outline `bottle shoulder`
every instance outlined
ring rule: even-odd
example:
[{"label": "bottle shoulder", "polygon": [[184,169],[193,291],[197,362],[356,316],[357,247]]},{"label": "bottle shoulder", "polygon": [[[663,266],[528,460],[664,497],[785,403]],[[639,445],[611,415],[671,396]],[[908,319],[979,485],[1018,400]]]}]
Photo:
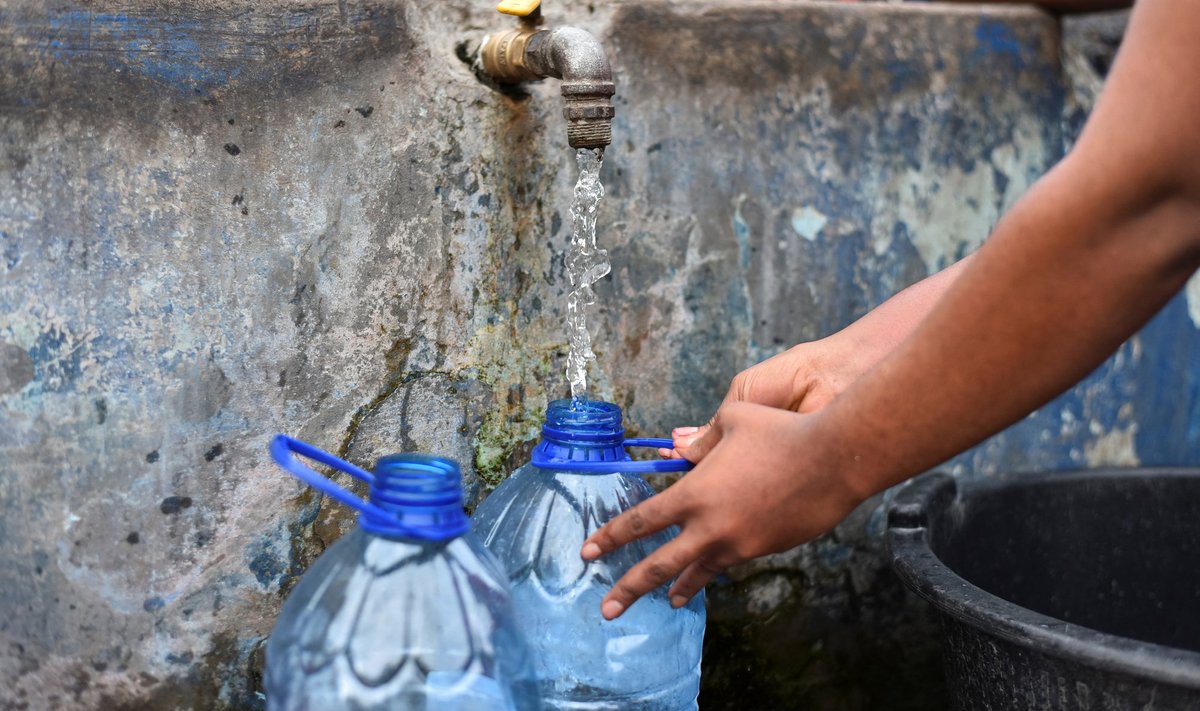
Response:
[{"label": "bottle shoulder", "polygon": [[624,571],[675,536],[678,531],[673,527],[638,540],[598,561],[585,564],[578,554],[584,540],[608,521],[653,495],[655,491],[639,476],[624,473],[604,474],[584,474],[550,471],[526,465],[498,487],[477,509],[474,516],[476,532],[486,546],[496,556],[512,583],[532,578],[549,591],[557,594],[587,583],[610,584]]},{"label": "bottle shoulder", "polygon": [[640,475],[618,472],[601,474],[593,473],[583,473],[545,469],[526,464],[518,469],[490,493],[477,508],[477,514],[474,518],[478,521],[480,512],[487,512],[494,517],[498,508],[505,506],[514,499],[524,500],[557,497],[606,501],[610,500],[619,505],[632,506],[654,495],[654,490]]},{"label": "bottle shoulder", "polygon": [[285,603],[268,646],[269,666],[311,675],[325,670],[349,672],[361,683],[374,687],[396,676],[410,661],[422,669],[460,671],[496,657],[495,641],[497,630],[513,626],[511,600],[507,582],[491,556],[469,535],[437,543],[381,538],[357,529],[335,543],[309,570]]}]

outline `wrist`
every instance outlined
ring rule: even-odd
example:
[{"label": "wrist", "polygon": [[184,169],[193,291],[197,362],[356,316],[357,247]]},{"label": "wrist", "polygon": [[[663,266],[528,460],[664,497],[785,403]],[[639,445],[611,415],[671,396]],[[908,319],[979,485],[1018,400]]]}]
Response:
[{"label": "wrist", "polygon": [[831,407],[805,418],[805,440],[811,443],[804,456],[813,463],[816,471],[826,472],[829,480],[826,484],[834,489],[834,496],[845,503],[849,511],[887,487],[889,460],[872,445],[877,439],[862,431],[862,423],[841,424],[843,407]]},{"label": "wrist", "polygon": [[817,341],[819,347],[811,361],[812,374],[824,380],[827,387],[835,396],[841,394],[882,357],[875,354],[875,345],[862,338],[861,329],[855,329],[853,325]]}]

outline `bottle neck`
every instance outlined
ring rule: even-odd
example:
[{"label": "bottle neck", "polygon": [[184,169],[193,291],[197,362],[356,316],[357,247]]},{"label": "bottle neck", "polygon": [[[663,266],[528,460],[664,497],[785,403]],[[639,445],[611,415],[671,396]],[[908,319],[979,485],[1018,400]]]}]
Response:
[{"label": "bottle neck", "polygon": [[390,538],[436,541],[448,540],[460,536],[471,527],[464,510],[459,468],[453,461],[439,457],[415,454],[399,454],[381,458],[377,463],[370,489],[369,502],[388,514],[387,519],[364,511],[360,517],[360,524],[367,532]]},{"label": "bottle neck", "polygon": [[582,400],[557,400],[549,405],[545,422],[542,428],[542,440],[535,449],[534,458],[536,462],[591,462],[596,463],[629,461],[629,457],[623,446],[625,432],[622,423],[622,414],[619,407],[611,403]]}]

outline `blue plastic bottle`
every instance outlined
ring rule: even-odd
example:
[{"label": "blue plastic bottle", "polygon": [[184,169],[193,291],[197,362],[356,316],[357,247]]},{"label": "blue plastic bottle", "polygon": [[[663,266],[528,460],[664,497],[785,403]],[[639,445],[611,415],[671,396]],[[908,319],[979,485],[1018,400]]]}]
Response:
[{"label": "blue plastic bottle", "polygon": [[[362,511],[356,529],[336,542],[309,569],[286,600],[267,646],[265,681],[268,711],[533,711],[541,707],[526,645],[515,624],[508,585],[498,564],[469,531],[471,525],[463,510],[459,468],[455,463],[438,457],[404,454],[379,459],[374,475],[297,440],[279,434],[271,443],[272,456],[289,472],[330,496]],[[370,502],[361,500],[297,461],[293,452],[342,470],[370,484]]]},{"label": "blue plastic bottle", "polygon": [[535,672],[547,709],[580,711],[616,710],[679,711],[697,708],[705,614],[703,592],[682,609],[671,608],[665,586],[643,597],[615,621],[604,621],[599,612],[601,599],[624,572],[679,533],[674,527],[628,545],[590,564],[579,557],[584,539],[609,520],[655,493],[638,474],[687,469],[685,460],[632,461],[623,446],[670,446],[670,440],[624,440],[620,408],[610,403],[562,400],[550,404],[541,440],[530,461],[496,489],[475,511],[476,532],[508,573],[518,618],[533,651]]}]

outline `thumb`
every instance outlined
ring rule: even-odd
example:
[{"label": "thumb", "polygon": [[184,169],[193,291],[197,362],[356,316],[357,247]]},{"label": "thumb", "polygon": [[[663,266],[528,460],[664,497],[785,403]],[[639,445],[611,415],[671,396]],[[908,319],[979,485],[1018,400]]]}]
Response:
[{"label": "thumb", "polygon": [[673,448],[671,451],[671,458],[678,458],[681,456],[680,452],[688,447],[696,440],[702,437],[710,427],[710,423],[697,427],[693,426],[683,427],[679,427],[672,430],[671,435]]},{"label": "thumb", "polygon": [[719,409],[710,422],[695,433],[687,436],[674,438],[675,451],[688,460],[694,463],[698,463],[716,446],[723,436],[721,424],[721,412]]}]

